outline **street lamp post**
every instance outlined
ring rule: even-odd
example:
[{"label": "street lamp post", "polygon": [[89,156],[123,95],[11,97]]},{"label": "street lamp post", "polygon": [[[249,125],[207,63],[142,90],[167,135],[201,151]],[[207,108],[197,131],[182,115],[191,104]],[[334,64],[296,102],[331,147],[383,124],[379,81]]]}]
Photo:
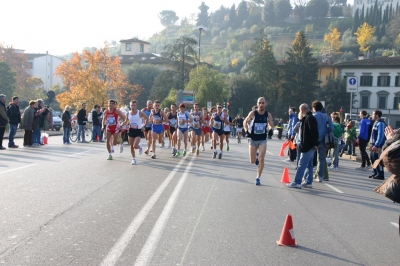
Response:
[{"label": "street lamp post", "polygon": [[198,44],[198,50],[199,64],[200,62],[200,53],[201,55],[200,51],[201,53],[200,49],[201,37],[201,32],[206,30],[205,29],[205,28],[201,26],[200,26],[196,29],[199,31]]}]

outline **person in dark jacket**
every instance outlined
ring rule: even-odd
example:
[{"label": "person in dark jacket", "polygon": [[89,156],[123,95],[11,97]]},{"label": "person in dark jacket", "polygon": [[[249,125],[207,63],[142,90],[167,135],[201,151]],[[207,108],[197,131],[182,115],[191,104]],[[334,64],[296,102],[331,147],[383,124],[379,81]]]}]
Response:
[{"label": "person in dark jacket", "polygon": [[19,107],[19,98],[15,95],[7,108],[7,113],[9,120],[10,127],[8,148],[18,148],[18,145],[15,145],[14,140],[15,135],[17,131],[18,126],[21,122],[21,115]]},{"label": "person in dark jacket", "polygon": [[71,117],[70,110],[70,106],[66,106],[62,115],[63,127],[63,132],[64,130],[63,137],[63,143],[66,144],[71,144],[70,141],[71,123]]},{"label": "person in dark jacket", "polygon": [[[82,103],[82,107],[78,112],[77,116],[78,126],[77,141],[78,143],[85,142],[86,142],[84,132],[84,127],[87,121],[86,104],[87,103]],[[81,139],[82,136],[82,141]]]},{"label": "person in dark jacket", "polygon": [[[381,152],[383,146],[386,140],[385,133],[386,124],[384,122],[381,118],[383,113],[379,110],[375,110],[372,115],[374,119],[375,123],[374,123],[371,137],[370,146],[369,150],[370,148],[371,163],[374,163],[376,159],[377,160],[379,159]],[[380,164],[376,169],[373,169],[373,174],[369,176],[369,178],[383,180],[384,178],[384,172],[383,168]]]},{"label": "person in dark jacket", "polygon": [[[299,108],[299,120],[301,120],[301,125],[299,130],[300,142],[299,148],[301,152],[295,177],[294,182],[288,184],[288,188],[300,188],[304,187],[308,188],[312,188],[313,176],[313,161],[315,150],[318,150],[319,141],[319,137],[318,124],[316,119],[313,115],[308,105],[303,103]],[[304,181],[302,182],[303,177]]]},{"label": "person in dark jacket", "polygon": [[28,106],[24,111],[21,123],[21,128],[25,130],[24,135],[23,147],[31,147],[33,144],[32,140],[34,121],[36,111],[35,108],[37,108],[37,102],[35,101],[30,101]]},{"label": "person in dark jacket", "polygon": [[0,96],[0,150],[4,150],[6,149],[2,144],[6,127],[9,122],[9,119],[7,115],[6,108],[6,95],[2,94]]},{"label": "person in dark jacket", "polygon": [[[103,142],[101,138],[101,117],[102,113],[100,111],[100,106],[96,104],[91,112],[92,118],[92,141],[95,142],[99,141]],[[98,140],[97,141],[97,136],[100,139]]]}]

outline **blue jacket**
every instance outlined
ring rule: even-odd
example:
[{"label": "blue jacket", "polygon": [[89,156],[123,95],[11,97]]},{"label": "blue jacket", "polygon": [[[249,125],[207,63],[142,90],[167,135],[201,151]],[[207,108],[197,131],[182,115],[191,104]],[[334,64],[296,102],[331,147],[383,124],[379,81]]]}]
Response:
[{"label": "blue jacket", "polygon": [[361,120],[360,125],[359,134],[358,138],[361,139],[369,141],[368,140],[368,132],[369,126],[371,122],[367,117],[365,117]]},{"label": "blue jacket", "polygon": [[319,142],[325,141],[325,136],[328,132],[327,131],[327,121],[328,123],[330,132],[333,132],[333,124],[331,119],[325,114],[319,111],[317,111],[313,114],[317,121],[318,127],[319,138],[318,139]]},{"label": "blue jacket", "polygon": [[376,147],[378,148],[382,148],[386,140],[384,133],[386,126],[382,119],[378,121],[376,121],[373,126],[371,138],[371,145]]},{"label": "blue jacket", "polygon": [[293,130],[298,121],[298,118],[296,114],[294,113],[292,113],[289,117],[288,134],[289,138],[291,136],[295,136],[296,134],[297,133],[293,131],[295,130]]}]

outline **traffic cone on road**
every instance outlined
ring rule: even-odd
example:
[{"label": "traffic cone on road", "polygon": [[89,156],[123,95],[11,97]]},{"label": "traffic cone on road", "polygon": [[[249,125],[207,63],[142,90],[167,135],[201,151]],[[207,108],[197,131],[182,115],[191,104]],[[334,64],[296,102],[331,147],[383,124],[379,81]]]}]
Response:
[{"label": "traffic cone on road", "polygon": [[284,183],[290,183],[290,179],[288,171],[288,167],[285,167],[283,172],[281,182]]},{"label": "traffic cone on road", "polygon": [[288,143],[287,142],[286,140],[284,143],[283,141],[281,148],[279,156],[283,157],[284,155],[285,157],[284,152],[284,151]]},{"label": "traffic cone on road", "polygon": [[278,246],[296,246],[297,244],[295,241],[294,231],[293,227],[292,216],[289,214],[288,214],[285,221],[279,241],[276,241]]}]

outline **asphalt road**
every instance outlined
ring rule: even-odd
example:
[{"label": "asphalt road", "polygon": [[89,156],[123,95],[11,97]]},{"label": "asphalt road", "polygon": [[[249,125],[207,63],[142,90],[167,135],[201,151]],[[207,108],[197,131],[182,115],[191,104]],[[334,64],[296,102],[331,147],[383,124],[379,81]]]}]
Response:
[{"label": "asphalt road", "polygon": [[[131,158],[127,144],[122,154],[115,152],[113,161],[106,161],[107,154],[104,143],[61,145],[61,136],[49,137],[49,144],[38,148],[19,148],[0,152],[0,265],[207,265],[400,265],[400,240],[398,226],[400,207],[372,191],[381,181],[367,179],[368,173],[354,170],[357,164],[347,160],[340,161],[339,171],[330,173],[330,182],[314,183],[314,189],[290,189],[280,182],[284,166],[288,168],[292,180],[295,173],[294,165],[284,162],[285,157],[278,157],[281,141],[276,139],[269,141],[265,170],[261,180],[262,186],[254,186],[256,167],[248,163],[247,143],[237,144],[231,138],[230,152],[225,152],[222,160],[211,158],[212,153],[208,143],[206,151],[197,156],[188,153],[187,158],[173,158],[169,149],[157,149],[157,159],[153,160],[144,154],[138,157],[138,165],[130,165]],[[283,247],[277,245],[287,213],[292,214],[297,247]],[[17,144],[21,144],[22,139],[17,139]]]}]

